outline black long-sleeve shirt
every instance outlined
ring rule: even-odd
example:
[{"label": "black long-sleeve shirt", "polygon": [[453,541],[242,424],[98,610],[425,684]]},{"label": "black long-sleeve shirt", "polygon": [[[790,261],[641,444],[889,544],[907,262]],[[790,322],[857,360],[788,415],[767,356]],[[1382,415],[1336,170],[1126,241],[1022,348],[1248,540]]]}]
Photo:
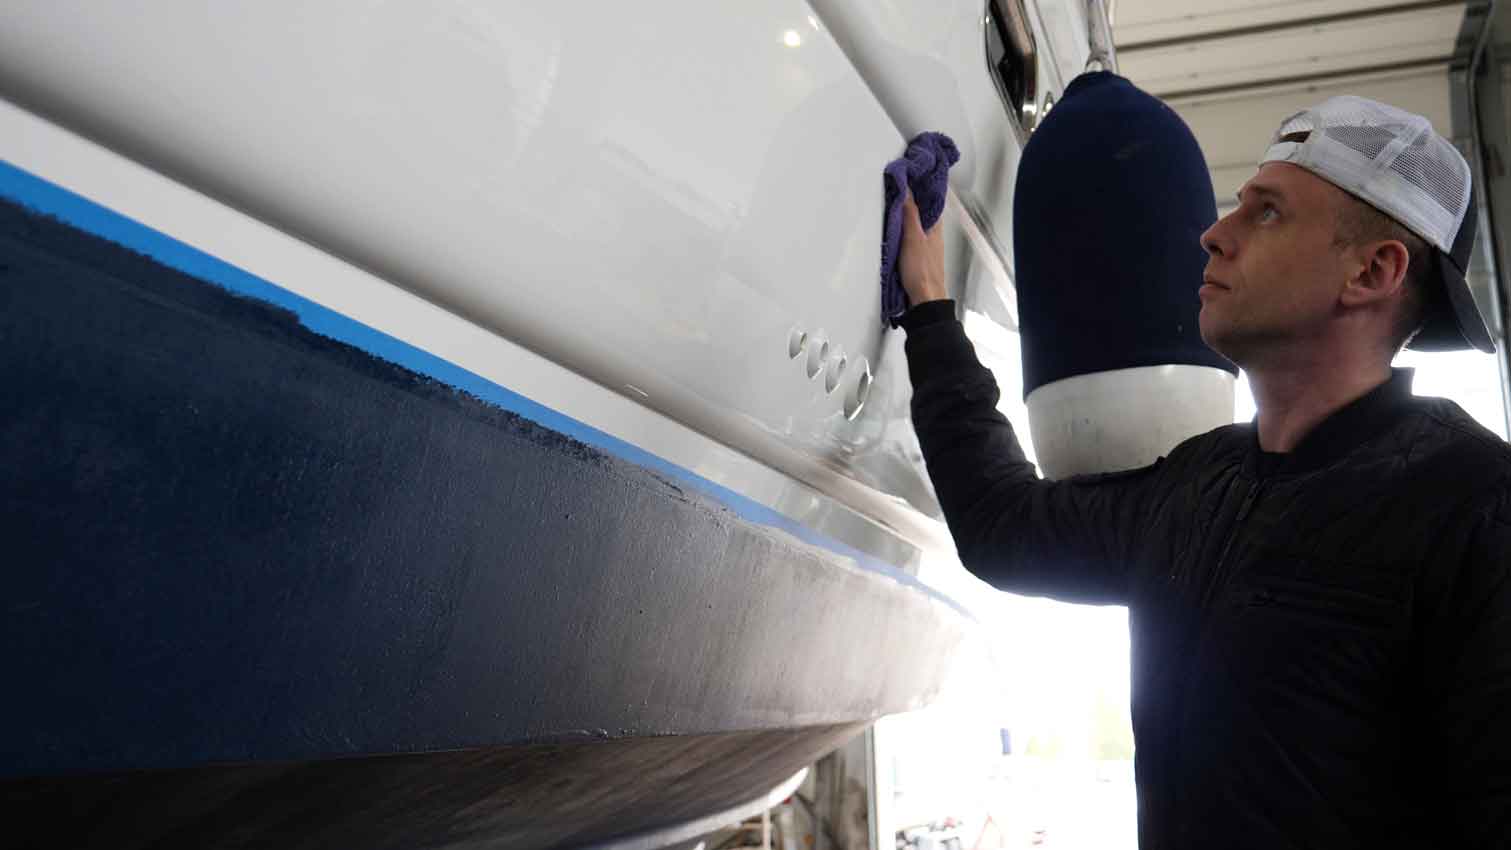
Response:
[{"label": "black long-sleeve shirt", "polygon": [[1407,370],[1322,422],[1292,453],[1263,453],[1252,425],[1230,426],[1190,439],[1153,465],[1132,471],[1051,482],[1040,479],[997,406],[994,376],[979,363],[950,302],[930,302],[905,316],[914,420],[930,475],[962,560],[972,572],[1002,589],[1075,601],[1129,606],[1141,848],[1511,848],[1511,449],[1449,401],[1414,397]]}]

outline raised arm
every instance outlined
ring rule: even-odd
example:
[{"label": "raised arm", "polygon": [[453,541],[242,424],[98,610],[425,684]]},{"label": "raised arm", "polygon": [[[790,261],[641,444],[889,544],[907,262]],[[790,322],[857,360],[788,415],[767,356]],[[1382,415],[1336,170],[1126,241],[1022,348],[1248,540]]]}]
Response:
[{"label": "raised arm", "polygon": [[1158,464],[1133,471],[1054,482],[1042,481],[1022,450],[1008,420],[996,409],[1000,394],[993,375],[979,362],[943,286],[943,248],[939,229],[925,235],[909,198],[905,203],[901,271],[912,307],[902,321],[908,335],[906,348],[913,388],[912,415],[927,467],[964,565],[980,578],[1006,590],[1081,602],[1126,603],[1127,576],[1138,531],[1160,480]]}]

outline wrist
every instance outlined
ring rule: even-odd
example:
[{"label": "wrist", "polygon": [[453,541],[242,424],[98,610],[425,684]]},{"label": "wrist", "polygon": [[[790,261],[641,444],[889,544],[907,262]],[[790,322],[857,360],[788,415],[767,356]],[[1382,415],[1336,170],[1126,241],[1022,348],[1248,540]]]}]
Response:
[{"label": "wrist", "polygon": [[941,283],[930,280],[917,281],[914,285],[904,287],[911,304],[918,304],[948,299],[949,295],[945,286]]},{"label": "wrist", "polygon": [[938,299],[933,301],[913,303],[900,320],[900,325],[910,333],[930,325],[955,320],[955,302],[948,299]]}]

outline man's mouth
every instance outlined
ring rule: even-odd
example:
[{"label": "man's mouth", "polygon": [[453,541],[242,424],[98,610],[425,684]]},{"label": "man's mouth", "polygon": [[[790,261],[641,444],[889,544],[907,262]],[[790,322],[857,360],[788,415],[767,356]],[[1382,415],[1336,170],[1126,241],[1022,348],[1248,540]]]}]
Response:
[{"label": "man's mouth", "polygon": [[1204,292],[1212,290],[1222,290],[1226,291],[1231,288],[1213,278],[1208,276],[1203,276],[1203,285],[1198,292]]}]

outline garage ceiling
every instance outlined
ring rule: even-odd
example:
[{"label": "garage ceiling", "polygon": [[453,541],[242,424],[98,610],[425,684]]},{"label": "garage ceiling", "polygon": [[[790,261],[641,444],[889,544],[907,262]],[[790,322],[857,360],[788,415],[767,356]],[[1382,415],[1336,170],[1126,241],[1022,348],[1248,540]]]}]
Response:
[{"label": "garage ceiling", "polygon": [[1230,206],[1234,192],[1252,174],[1258,157],[1280,119],[1331,96],[1346,93],[1375,98],[1428,116],[1440,132],[1451,137],[1467,137],[1469,130],[1452,126],[1450,70],[1466,66],[1489,3],[1431,0],[1404,3],[1361,0],[1298,0],[1254,3],[1236,0],[1114,0],[1113,17],[1120,72],[1169,103],[1189,122],[1207,156],[1220,208]]}]

